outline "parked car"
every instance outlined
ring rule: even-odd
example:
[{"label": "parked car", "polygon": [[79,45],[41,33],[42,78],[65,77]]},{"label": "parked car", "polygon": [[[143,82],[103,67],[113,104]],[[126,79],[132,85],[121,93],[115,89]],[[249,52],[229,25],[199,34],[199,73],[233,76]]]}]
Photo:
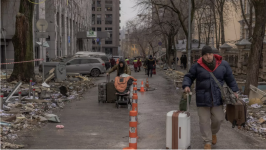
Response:
[{"label": "parked car", "polygon": [[87,57],[81,57],[77,58],[74,58],[66,62],[66,69],[67,73],[73,73],[88,74],[94,77],[96,77],[100,75],[100,74],[104,74],[106,72],[105,63],[101,58]]},{"label": "parked car", "polygon": [[123,56],[113,56],[113,57],[115,60],[116,62],[119,57],[119,59],[123,59]]},{"label": "parked car", "polygon": [[96,55],[92,57],[101,58],[105,63],[106,70],[107,70],[111,67],[111,63],[109,61],[108,57],[105,55]]},{"label": "parked car", "polygon": [[80,51],[76,53],[74,57],[85,57],[90,56],[101,55],[106,56],[106,54],[102,52],[94,52],[84,51]]},{"label": "parked car", "polygon": [[[69,73],[74,73],[87,74],[92,76],[95,77],[100,76],[98,75],[103,74],[106,72],[105,63],[101,58],[91,57],[79,57],[75,58],[75,57],[68,60],[65,62],[66,66],[66,72]],[[49,65],[51,63],[60,63],[58,62],[47,62],[49,63],[45,63],[45,65]],[[39,67],[39,71],[42,72],[42,64],[40,64]]]}]

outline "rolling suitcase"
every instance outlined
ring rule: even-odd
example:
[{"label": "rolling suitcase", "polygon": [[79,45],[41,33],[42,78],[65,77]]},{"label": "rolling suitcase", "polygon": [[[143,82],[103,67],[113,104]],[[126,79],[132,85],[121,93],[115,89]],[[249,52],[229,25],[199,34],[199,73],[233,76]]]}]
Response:
[{"label": "rolling suitcase", "polygon": [[245,124],[247,120],[247,104],[242,100],[237,100],[237,103],[233,104],[235,105],[230,104],[226,105],[226,112],[225,119],[230,122],[232,123],[232,124],[233,129],[236,125],[239,129],[241,126],[245,127]]},{"label": "rolling suitcase", "polygon": [[106,86],[107,82],[102,82],[104,83],[99,83],[98,86],[98,102],[100,103],[101,102],[105,103],[106,101]]},{"label": "rolling suitcase", "polygon": [[[187,101],[187,111],[180,111],[174,110],[167,113],[166,120],[166,149],[190,149],[191,141],[191,132],[190,117],[188,100]],[[190,99],[189,98],[189,94],[187,94],[187,99]]]},{"label": "rolling suitcase", "polygon": [[117,99],[115,86],[114,85],[114,81],[111,81],[110,83],[110,76],[107,76],[106,92],[106,94],[107,103],[115,103],[116,99]]}]

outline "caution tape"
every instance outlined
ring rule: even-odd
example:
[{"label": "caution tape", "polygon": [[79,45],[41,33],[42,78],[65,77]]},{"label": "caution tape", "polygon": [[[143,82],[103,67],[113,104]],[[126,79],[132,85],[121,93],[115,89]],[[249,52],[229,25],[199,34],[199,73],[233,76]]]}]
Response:
[{"label": "caution tape", "polygon": [[13,62],[5,63],[1,63],[1,65],[10,64],[16,64],[21,63],[32,62],[39,61],[43,61],[45,59],[36,59],[32,60],[26,61],[17,62]]}]

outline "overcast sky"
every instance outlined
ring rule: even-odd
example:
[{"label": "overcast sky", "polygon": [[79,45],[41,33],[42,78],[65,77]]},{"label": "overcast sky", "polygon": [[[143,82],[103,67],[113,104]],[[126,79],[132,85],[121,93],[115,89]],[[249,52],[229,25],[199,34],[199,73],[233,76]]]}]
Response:
[{"label": "overcast sky", "polygon": [[136,9],[132,7],[134,6],[136,1],[134,0],[121,0],[121,12],[120,10],[121,16],[121,24],[120,22],[121,29],[126,26],[126,22],[131,19],[132,19],[137,16],[138,12],[137,14],[137,10],[134,10]]}]

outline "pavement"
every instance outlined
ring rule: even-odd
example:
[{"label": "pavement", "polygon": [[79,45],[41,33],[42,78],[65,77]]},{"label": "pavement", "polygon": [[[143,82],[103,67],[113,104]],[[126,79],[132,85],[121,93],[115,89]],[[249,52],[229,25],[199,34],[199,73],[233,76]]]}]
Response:
[{"label": "pavement", "polygon": [[[32,131],[21,131],[20,136],[21,138],[14,143],[25,144],[27,149],[120,149],[128,147],[129,123],[129,108],[116,108],[114,103],[108,104],[98,103],[98,90],[96,86],[87,92],[84,96],[86,100],[83,100],[67,104],[65,108],[56,113],[60,117],[61,123],[49,123],[42,128]],[[158,74],[149,79],[150,86],[157,89],[154,91],[149,91],[142,94],[138,93],[139,100],[138,103],[139,107],[138,144],[138,149],[165,149],[166,137],[166,113],[172,110],[177,110],[182,91],[180,89],[176,90],[172,79],[166,77],[163,71],[156,70]],[[255,149],[266,148],[266,141],[246,135],[243,132],[236,129],[232,129],[231,124],[225,121],[224,122],[218,135],[218,143],[212,148],[219,149]],[[195,98],[193,94],[190,110],[191,116],[191,149],[203,149],[203,142],[201,138],[198,122],[198,117],[196,108]],[[132,76],[138,79],[138,87],[140,87],[142,79],[145,83],[147,76],[144,75],[144,71],[136,73],[132,72]],[[103,75],[97,78],[96,84],[103,82],[107,79]],[[64,125],[65,129],[56,129],[55,125],[60,124]],[[111,79],[114,79],[116,73],[112,73]]]}]

